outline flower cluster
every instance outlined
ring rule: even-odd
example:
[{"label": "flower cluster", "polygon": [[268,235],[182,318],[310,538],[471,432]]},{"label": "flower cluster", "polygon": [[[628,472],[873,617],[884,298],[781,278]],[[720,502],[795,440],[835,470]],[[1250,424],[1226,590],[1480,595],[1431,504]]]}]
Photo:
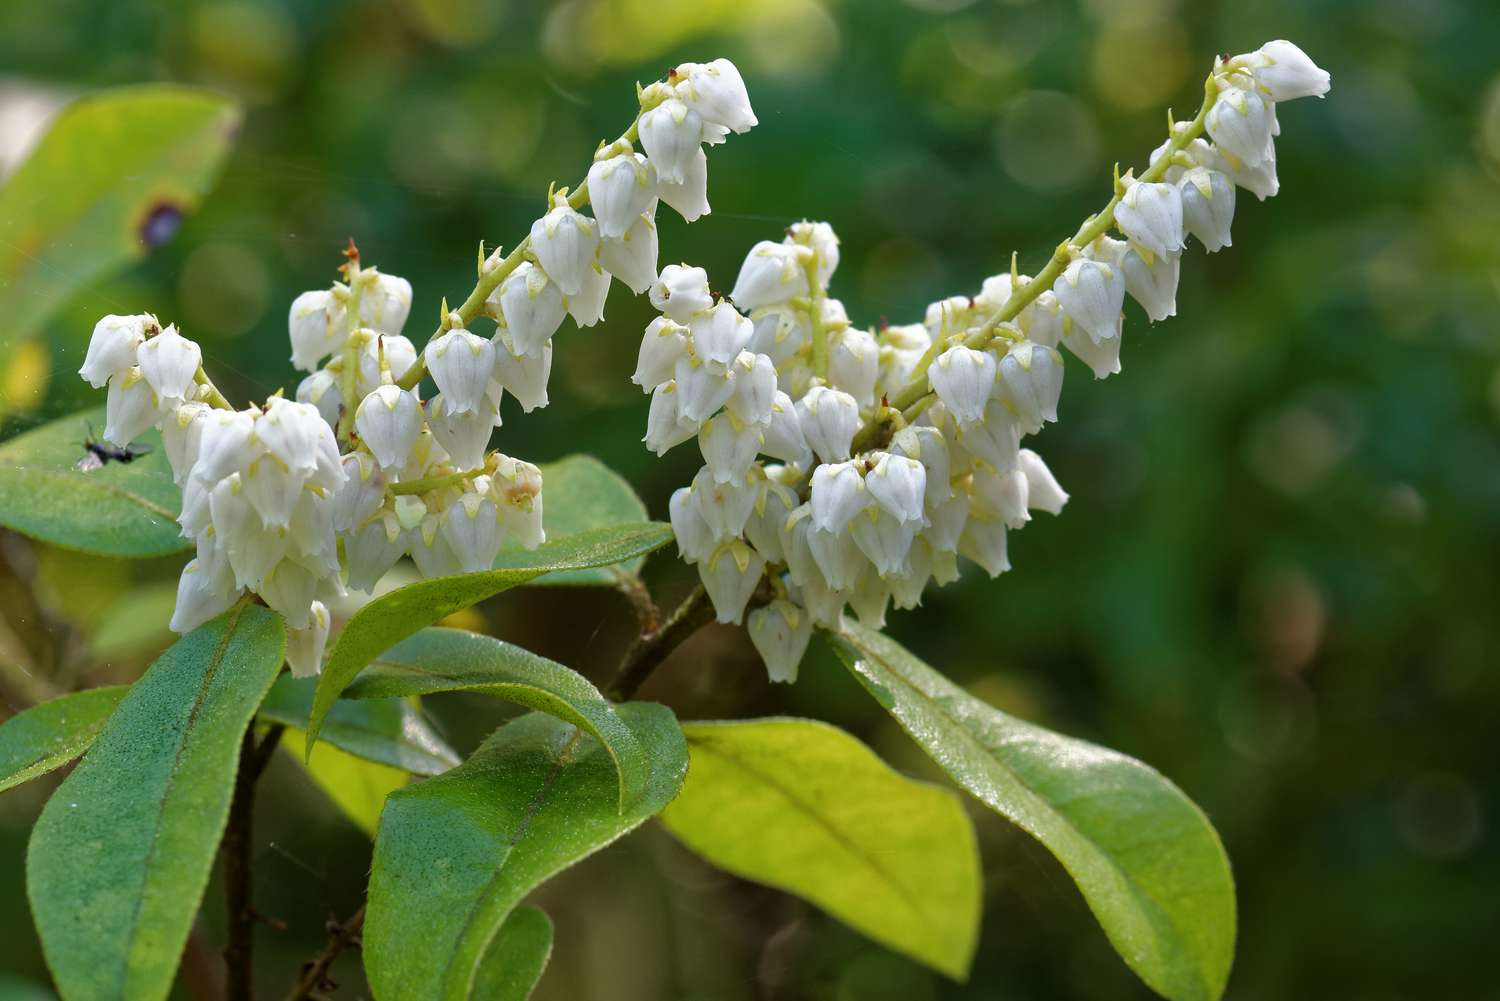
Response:
[{"label": "flower cluster", "polygon": [[794,680],[814,624],[837,629],[847,604],[866,625],[880,627],[888,606],[917,606],[928,583],[956,580],[960,555],[996,576],[1010,568],[1006,534],[1025,525],[1034,510],[1058,514],[1069,497],[1025,439],[1056,419],[1067,348],[1101,379],[1119,371],[1125,297],[1135,298],[1153,322],[1174,315],[1181,253],[1190,234],[1212,252],[1228,246],[1237,185],[1264,198],[1275,193],[1275,102],[1326,93],[1330,79],[1297,46],[1278,40],[1248,54],[1217,62],[1198,119],[1177,124],[1143,176],[1117,179],[1115,200],[1061,248],[1036,279],[1012,271],[986,279],[978,293],[931,303],[923,322],[861,331],[826,289],[839,261],[838,240],[827,223],[798,223],[781,240],[752,247],[727,300],[712,296],[704,270],[680,264],[664,268],[649,294],[661,314],[646,329],[633,381],[652,396],[645,443],[658,455],[696,435],[704,464],[691,483],[672,494],[669,512],[680,551],[698,571],[720,621],[745,623],[774,680]]}]

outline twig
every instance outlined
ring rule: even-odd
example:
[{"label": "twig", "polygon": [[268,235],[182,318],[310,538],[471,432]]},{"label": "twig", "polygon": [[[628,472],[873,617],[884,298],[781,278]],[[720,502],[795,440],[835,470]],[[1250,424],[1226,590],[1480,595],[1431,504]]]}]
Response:
[{"label": "twig", "polygon": [[614,701],[624,701],[632,698],[654,670],[682,643],[713,618],[713,609],[702,586],[697,586],[658,628],[642,634],[629,647],[606,693]]},{"label": "twig", "polygon": [[362,905],[351,917],[341,924],[330,921],[328,928],[328,943],[318,956],[304,964],[297,984],[287,997],[287,1001],[308,1001],[322,996],[322,992],[334,989],[337,985],[328,979],[328,971],[341,953],[350,947],[358,947],[366,908]]},{"label": "twig", "polygon": [[221,847],[223,857],[228,936],[223,955],[227,972],[226,995],[228,1001],[253,1001],[253,936],[257,915],[251,903],[252,840],[255,787],[284,731],[281,725],[272,726],[264,738],[256,743],[253,721],[245,731],[229,817]]}]

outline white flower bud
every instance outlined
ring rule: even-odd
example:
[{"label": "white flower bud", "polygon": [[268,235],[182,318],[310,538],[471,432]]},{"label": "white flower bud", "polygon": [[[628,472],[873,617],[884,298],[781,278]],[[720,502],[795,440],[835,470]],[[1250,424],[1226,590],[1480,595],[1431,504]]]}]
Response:
[{"label": "white flower bud", "polygon": [[1050,289],[1041,293],[1023,312],[1024,323],[1023,328],[1027,337],[1035,343],[1055,348],[1059,344],[1064,333],[1064,314],[1055,294]]},{"label": "white flower bud", "polygon": [[1130,247],[1123,256],[1120,266],[1125,276],[1127,291],[1143,307],[1151,321],[1157,321],[1176,315],[1176,295],[1180,273],[1180,252],[1154,257],[1148,262],[1136,247]]},{"label": "white flower bud", "polygon": [[937,505],[952,496],[950,455],[947,443],[942,433],[935,428],[923,425],[913,425],[898,431],[893,437],[890,450],[896,455],[916,460],[923,466],[924,496],[927,505]]},{"label": "white flower bud", "polygon": [[547,387],[552,362],[553,350],[550,341],[543,346],[539,354],[517,357],[504,342],[494,352],[494,369],[493,378],[518,401],[525,413],[548,405]]},{"label": "white flower bud", "polygon": [[1072,261],[1053,285],[1053,291],[1068,321],[1097,343],[1117,336],[1126,288],[1123,273],[1118,267],[1086,257],[1079,257]]},{"label": "white flower bud", "polygon": [[429,372],[444,398],[446,412],[452,414],[468,414],[476,412],[484,400],[485,394],[494,366],[494,344],[463,328],[449,330],[430,341],[424,352]]},{"label": "white flower bud", "polygon": [[586,271],[593,269],[599,241],[597,227],[594,221],[576,211],[562,198],[545,216],[534,222],[531,228],[531,246],[545,272],[565,296],[575,296],[581,291]]},{"label": "white flower bud", "polygon": [[760,241],[748,253],[742,265],[730,298],[739,309],[750,310],[783,303],[794,297],[808,295],[809,289],[805,264],[812,257],[810,249],[799,245]]},{"label": "white flower bud", "polygon": [[361,439],[384,469],[395,470],[405,465],[423,427],[422,409],[413,394],[393,385],[384,385],[365,397],[356,411],[355,426]]},{"label": "white flower bud", "polygon": [[1028,482],[1025,474],[1017,468],[1001,473],[985,469],[977,470],[973,475],[971,495],[971,517],[997,518],[1013,529],[1020,529],[1030,518],[1028,507]]},{"label": "white flower bud", "polygon": [[442,447],[459,471],[479,469],[484,463],[488,445],[499,416],[487,398],[483,398],[479,407],[467,413],[450,413],[445,405],[443,396],[439,394],[431,399],[425,407],[427,424],[438,444]]},{"label": "white flower bud", "polygon": [[522,262],[487,299],[488,311],[508,328],[511,344],[517,355],[536,357],[559,327],[566,312],[563,293],[541,268],[536,267],[530,262]]},{"label": "white flower bud", "polygon": [[319,580],[312,572],[291,559],[283,559],[268,573],[263,577],[256,590],[268,606],[282,615],[289,629],[298,630],[307,628],[311,623],[311,607],[315,597]]},{"label": "white flower bud", "polygon": [[703,268],[684,265],[666,265],[655,283],[649,288],[649,298],[653,307],[678,323],[687,324],[696,312],[708,309],[714,304],[706,272]]},{"label": "white flower bud", "polygon": [[201,362],[201,350],[196,343],[180,335],[174,326],[169,325],[157,335],[145,341],[137,351],[137,361],[142,375],[164,408],[178,406],[192,395],[195,385],[195,377]]},{"label": "white flower bud", "polygon": [[163,419],[161,426],[163,447],[174,474],[174,480],[180,487],[186,480],[198,458],[203,429],[212,408],[204,403],[195,401],[184,404]]},{"label": "white flower bud", "polygon": [[475,493],[465,493],[457,502],[450,505],[444,513],[441,530],[464,572],[471,573],[490,569],[499,551],[502,539],[499,516],[495,503]]},{"label": "white flower bud", "polygon": [[121,316],[112,314],[104,317],[95,325],[83,364],[78,374],[94,388],[101,388],[113,377],[120,376],[137,364],[137,352],[143,341],[146,324],[155,320],[146,315]]},{"label": "white flower bud", "polygon": [[826,222],[817,222],[804,220],[790,226],[787,239],[791,242],[808,247],[815,253],[817,262],[816,272],[819,283],[826,287],[840,261],[839,239],[830,224]]},{"label": "white flower bud", "polygon": [[345,474],[344,482],[335,490],[332,524],[336,531],[347,533],[360,526],[382,508],[384,501],[386,478],[372,457],[362,452],[352,452],[343,456],[341,464]]},{"label": "white flower bud", "polygon": [[1274,155],[1269,156],[1257,166],[1251,167],[1232,155],[1225,154],[1222,159],[1223,172],[1239,187],[1247,189],[1261,201],[1276,195],[1279,190],[1275,159]]},{"label": "white flower bud", "polygon": [[751,341],[750,350],[767,355],[774,363],[779,365],[791,358],[797,351],[810,342],[811,328],[807,312],[779,305],[771,307],[764,307],[753,312],[752,317],[755,327],[755,333]]},{"label": "white flower bud", "polygon": [[703,140],[703,120],[699,113],[680,100],[674,98],[665,101],[640,116],[638,131],[643,148],[655,168],[660,184],[681,183],[692,159],[701,152],[700,145]]},{"label": "white flower bud", "polygon": [[1003,522],[987,520],[976,515],[967,520],[959,545],[959,554],[975,562],[993,578],[1011,569],[1007,551],[1007,530]]},{"label": "white flower bud", "polygon": [[710,470],[705,465],[692,481],[693,494],[700,512],[714,539],[719,541],[740,536],[757,500],[758,490],[754,477],[747,475],[744,479],[723,483],[716,482]]},{"label": "white flower bud", "polygon": [[592,163],[587,175],[588,194],[601,235],[604,240],[619,240],[642,214],[647,212],[656,197],[656,168],[643,156],[629,151]]},{"label": "white flower bud", "polygon": [[294,678],[307,678],[319,675],[329,634],[331,617],[325,604],[320,601],[313,601],[309,610],[309,625],[304,629],[290,631],[287,637],[286,661]]},{"label": "white flower bud", "polygon": [[879,372],[879,348],[874,337],[867,331],[848,327],[830,339],[829,380],[831,385],[852,395],[862,408],[873,407],[876,401],[875,387]]},{"label": "white flower bud", "polygon": [[868,561],[856,543],[850,531],[830,532],[814,525],[807,530],[807,544],[819,573],[830,589],[843,591],[854,587],[862,570],[868,565]]},{"label": "white flower bud", "polygon": [[729,303],[720,301],[714,308],[695,315],[689,324],[693,351],[702,360],[727,365],[747,346],[754,332],[754,325]]},{"label": "white flower bud", "polygon": [[920,461],[895,453],[877,453],[879,457],[873,470],[865,475],[864,484],[870,495],[880,507],[900,522],[920,525],[925,522],[923,511],[926,492],[926,469]]},{"label": "white flower bud", "polygon": [[967,492],[956,491],[946,500],[931,507],[928,527],[923,535],[934,551],[947,552],[956,552],[969,515],[970,499]]},{"label": "white flower bud", "polygon": [[960,345],[955,345],[942,353],[928,368],[927,375],[933,390],[962,427],[982,419],[986,403],[994,392],[997,362],[989,352],[979,351]]},{"label": "white flower bud", "polygon": [[719,58],[706,64],[682,63],[676,66],[672,77],[676,94],[687,106],[699,113],[705,122],[710,122],[739,134],[747,132],[758,123],[750,104],[744,81],[734,64],[727,59]]},{"label": "white flower bud", "polygon": [[960,427],[955,442],[970,454],[997,470],[1007,470],[1014,467],[1021,432],[1018,420],[1000,400],[991,400],[986,406],[981,420],[967,427]]},{"label": "white flower bud", "polygon": [[858,404],[850,394],[823,386],[813,386],[796,404],[796,412],[800,428],[807,443],[824,463],[847,460],[850,456],[851,444],[860,424]]},{"label": "white flower bud", "polygon": [[1279,102],[1310,96],[1322,98],[1330,90],[1331,78],[1328,72],[1320,68],[1295,44],[1285,40],[1275,40],[1266,43],[1254,53],[1237,57],[1231,62],[1244,62],[1251,66],[1257,84],[1265,89],[1273,101]]},{"label": "white flower bud", "polygon": [[298,369],[311,372],[317,368],[322,359],[338,350],[349,333],[345,310],[332,291],[326,289],[303,292],[294,299],[289,311],[289,337],[292,349],[291,362]]},{"label": "white flower bud", "polygon": [[656,281],[658,257],[658,234],[654,219],[647,213],[638,216],[623,236],[617,239],[603,239],[600,248],[600,264],[636,295],[644,294]]},{"label": "white flower bud", "polygon": [[502,530],[526,549],[530,550],[545,542],[543,482],[539,468],[529,462],[500,455],[492,481],[491,494],[497,498]]},{"label": "white flower bud", "polygon": [[373,593],[375,587],[406,551],[408,538],[393,514],[387,513],[369,521],[346,536],[344,548],[347,568],[347,584],[352,589]]},{"label": "white flower bud", "polygon": [[715,544],[713,536],[700,510],[691,487],[682,487],[675,491],[669,501],[669,516],[679,550],[685,561],[691,564],[696,563],[709,555]]},{"label": "white flower bud", "polygon": [[688,355],[678,360],[674,369],[674,377],[677,387],[679,417],[695,426],[700,425],[722,407],[733,393],[733,378],[731,370],[722,364],[707,363]]},{"label": "white flower bud", "polygon": [[444,516],[440,514],[428,514],[408,536],[408,550],[420,574],[426,579],[451,576],[464,572],[463,564],[441,529]]},{"label": "white flower bud", "polygon": [[755,505],[743,531],[755,549],[770,561],[784,562],[784,536],[786,520],[797,504],[796,494],[786,485],[768,480],[760,484]]},{"label": "white flower bud", "polygon": [[930,579],[933,560],[933,549],[924,537],[918,536],[908,551],[906,572],[881,579],[889,588],[892,602],[898,609],[912,609],[919,606],[927,583]]},{"label": "white flower bud", "polygon": [[747,617],[747,632],[766,666],[770,680],[774,682],[795,683],[800,664],[809,644],[812,628],[812,618],[806,611],[789,601],[779,599],[766,606],[751,611]]},{"label": "white flower bud", "polygon": [[706,464],[717,484],[743,480],[753,464],[760,445],[760,430],[756,425],[743,423],[728,413],[723,413],[705,423],[698,433],[699,448]]},{"label": "white flower bud", "polygon": [[175,633],[185,634],[228,610],[238,598],[240,591],[234,586],[233,577],[226,563],[214,568],[205,568],[198,558],[188,562],[180,575],[174,611],[168,627]]},{"label": "white flower bud", "polygon": [[1126,181],[1126,189],[1115,209],[1115,219],[1120,231],[1138,246],[1158,257],[1181,250],[1183,245],[1183,207],[1180,193],[1174,185],[1166,183],[1147,183],[1131,179]]},{"label": "white flower bud", "polygon": [[247,466],[260,451],[255,436],[256,417],[254,411],[228,411],[215,409],[208,415],[201,433],[198,460],[193,469],[193,475],[210,485]]},{"label": "white flower bud", "polygon": [[1073,327],[1063,336],[1061,344],[1091,368],[1097,380],[1121,372],[1120,359],[1121,337],[1118,325],[1116,336],[1096,341],[1078,327]]},{"label": "white flower bud", "polygon": [[631,381],[649,395],[657,386],[672,379],[674,369],[678,361],[686,355],[688,348],[688,329],[664,315],[654,320],[646,327],[638,357],[638,364]]},{"label": "white flower bud", "polygon": [[757,587],[764,569],[764,559],[741,540],[735,539],[721,544],[707,559],[699,563],[699,572],[706,591],[715,609],[717,622],[737,624],[741,622],[745,607]]},{"label": "white flower bud", "polygon": [[317,471],[320,453],[331,444],[334,455],[338,452],[332,429],[313,405],[274,397],[267,403],[267,410],[255,422],[255,435],[268,452],[278,460],[281,465],[302,479],[310,477]]},{"label": "white flower bud", "polygon": [[643,439],[650,451],[661,456],[674,447],[691,438],[697,433],[698,423],[682,418],[680,411],[681,395],[675,380],[670,380],[657,386],[653,392],[648,416],[646,433]]},{"label": "white flower bud", "polygon": [[907,554],[917,533],[919,523],[902,521],[879,507],[873,507],[854,518],[850,525],[851,536],[857,547],[870,560],[879,576],[901,574],[905,569]]},{"label": "white flower bud", "polygon": [[1258,167],[1268,158],[1275,157],[1271,131],[1273,119],[1270,105],[1259,93],[1227,85],[1218,95],[1206,116],[1205,126],[1208,133],[1219,147],[1251,168]]},{"label": "white flower bud", "polygon": [[842,532],[852,519],[872,504],[872,499],[866,489],[861,462],[845,461],[819,465],[812,474],[810,498],[813,524],[818,528],[833,533]]},{"label": "white flower bud", "polygon": [[1056,350],[1026,340],[1011,346],[999,364],[999,396],[1017,416],[1023,433],[1034,434],[1040,431],[1044,422],[1055,422],[1064,373],[1063,360]]},{"label": "white flower bud", "polygon": [[277,529],[287,528],[303,488],[303,479],[285,471],[273,457],[263,453],[254,460],[239,474],[244,494],[266,528]]},{"label": "white flower bud", "polygon": [[321,418],[331,426],[336,426],[342,404],[341,391],[337,374],[326,369],[319,369],[301,381],[296,389],[296,398],[298,402],[307,403],[316,407]]},{"label": "white flower bud", "polygon": [[417,355],[415,348],[410,339],[400,335],[383,335],[371,343],[372,349],[378,349],[382,363],[393,381],[399,381],[416,361]]},{"label": "white flower bud", "polygon": [[861,625],[868,629],[884,629],[886,612],[892,592],[891,586],[885,577],[872,569],[866,569],[848,595],[848,602],[853,609]]},{"label": "white flower bud", "polygon": [[132,367],[110,380],[106,401],[106,420],[103,437],[114,445],[125,446],[157,423],[159,414],[156,396],[143,376],[140,367]]},{"label": "white flower bud", "polygon": [[580,287],[577,293],[564,297],[568,313],[580,329],[596,325],[604,319],[604,312],[611,276],[607,270],[596,263],[584,269],[580,278]]},{"label": "white flower bud", "polygon": [[690,223],[712,211],[707,198],[707,161],[704,152],[700,149],[683,164],[681,181],[667,181],[663,179],[659,184],[658,193],[661,200],[680,214],[685,221]]},{"label": "white flower bud", "polygon": [[1183,205],[1184,223],[1186,231],[1196,237],[1210,253],[1231,245],[1231,227],[1235,206],[1235,188],[1233,182],[1222,172],[1202,167],[1195,167],[1184,174],[1178,184]]},{"label": "white flower bud", "polygon": [[769,420],[763,431],[762,452],[777,459],[805,467],[811,460],[812,454],[802,432],[796,406],[787,394],[778,390],[774,396]]},{"label": "white flower bud", "polygon": [[726,405],[729,412],[744,423],[762,427],[771,420],[778,392],[776,367],[767,356],[742,350],[732,363],[733,375],[733,391]]},{"label": "white flower bud", "polygon": [[1056,515],[1060,514],[1069,497],[1039,455],[1031,449],[1021,449],[1018,456],[1017,468],[1027,481],[1027,506],[1033,510],[1039,510]]},{"label": "white flower bud", "polygon": [[360,324],[373,329],[382,335],[395,336],[400,335],[410,311],[412,296],[412,287],[406,279],[377,272],[369,268],[359,279],[362,283],[359,304]]}]

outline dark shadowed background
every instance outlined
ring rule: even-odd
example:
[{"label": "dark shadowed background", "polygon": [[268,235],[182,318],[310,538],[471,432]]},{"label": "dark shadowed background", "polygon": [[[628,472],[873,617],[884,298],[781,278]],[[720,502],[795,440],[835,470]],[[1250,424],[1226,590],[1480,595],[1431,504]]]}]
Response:
[{"label": "dark shadowed background", "polygon": [[[245,131],[214,194],[148,262],[79,295],[0,376],[3,436],[103,399],[73,376],[97,316],[151,310],[202,342],[214,378],[233,399],[260,398],[290,379],[285,317],[293,295],[331,282],[345,239],[417,289],[408,335],[423,343],[445,295],[456,301],[471,287],[476,241],[513,245],[541,211],[548,182],[575,184],[598,140],[615,137],[635,112],[633,88],[681,60],[730,56],[743,70],[761,126],[711,152],[710,216],[691,226],[661,213],[662,260],[701,263],[727,289],[748,246],[803,216],[830,220],[844,241],[834,288],[858,324],[919,319],[928,300],[975,290],[1017,252],[1028,271],[1108,197],[1111,163],[1139,164],[1164,135],[1166,105],[1194,109],[1212,56],[1290,37],[1333,74],[1332,96],[1281,109],[1280,196],[1263,204],[1241,192],[1232,249],[1186,256],[1177,318],[1152,327],[1129,305],[1122,376],[1096,383],[1070,363],[1060,422],[1038,440],[1073,501],[1012,539],[1013,573],[993,582],[974,571],[889,627],[917,653],[1011,713],[1129,752],[1169,774],[1213,817],[1233,859],[1240,897],[1240,946],[1228,996],[1239,1001],[1500,998],[1488,969],[1500,923],[1500,671],[1500,6],[1489,0],[1222,3],[706,0],[180,2],[53,0],[0,6],[0,170],[12,166],[36,124],[71,95],[148,79],[209,84],[247,103]],[[809,907],[710,870],[652,826],[549,884],[538,896],[558,924],[556,952],[537,996],[546,999],[1112,999],[1150,996],[1113,953],[1059,865],[995,815],[976,808],[988,892],[981,946],[970,983],[956,986],[870,944]],[[0,542],[0,653],[93,682],[134,677],[163,645],[178,560],[133,565],[65,554],[6,535]],[[559,335],[550,408],[523,417],[508,404],[498,446],[535,462],[589,450],[626,475],[657,515],[698,464],[691,447],[657,460],[642,447],[646,400],[627,382],[650,306],[615,286],[602,327]],[[262,799],[255,896],[287,928],[261,931],[262,991],[276,997],[323,940],[322,921],[357,906],[370,846],[286,760],[275,767]],[[934,770],[825,651],[810,657],[795,688],[770,688],[742,633],[712,628],[687,645],[644,691],[691,718],[787,713],[824,717],[857,732],[900,768],[930,777]],[[510,593],[470,614],[497,632],[601,678],[618,657],[632,618],[616,594],[551,589]],[[53,778],[0,798],[0,998],[46,979],[21,886],[25,839]],[[470,750],[499,718],[493,701],[449,697],[428,706],[459,749]],[[692,580],[667,552],[647,574],[668,597]],[[216,885],[200,922],[210,948],[223,930]],[[342,998],[363,990],[355,961],[344,960]]]}]

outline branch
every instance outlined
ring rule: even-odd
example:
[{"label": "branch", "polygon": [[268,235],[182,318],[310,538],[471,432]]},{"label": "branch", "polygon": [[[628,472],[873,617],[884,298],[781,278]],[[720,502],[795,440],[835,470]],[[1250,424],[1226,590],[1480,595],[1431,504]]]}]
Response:
[{"label": "branch", "polygon": [[360,935],[365,917],[365,907],[361,906],[350,918],[341,924],[330,921],[328,927],[329,942],[318,956],[304,964],[298,983],[287,997],[286,1001],[308,1001],[322,996],[322,992],[335,988],[337,984],[328,979],[328,972],[335,960],[348,948],[360,946]]},{"label": "branch", "polygon": [[701,584],[691,592],[659,628],[642,634],[630,646],[606,691],[607,696],[614,701],[625,701],[633,697],[651,674],[674,650],[713,618],[713,609]]},{"label": "branch", "polygon": [[223,955],[227,971],[226,997],[231,1001],[253,1001],[253,936],[256,914],[251,904],[252,874],[252,839],[255,787],[285,729],[279,725],[273,726],[259,743],[255,741],[253,720],[245,731],[229,817],[221,847],[223,859],[228,936]]}]

